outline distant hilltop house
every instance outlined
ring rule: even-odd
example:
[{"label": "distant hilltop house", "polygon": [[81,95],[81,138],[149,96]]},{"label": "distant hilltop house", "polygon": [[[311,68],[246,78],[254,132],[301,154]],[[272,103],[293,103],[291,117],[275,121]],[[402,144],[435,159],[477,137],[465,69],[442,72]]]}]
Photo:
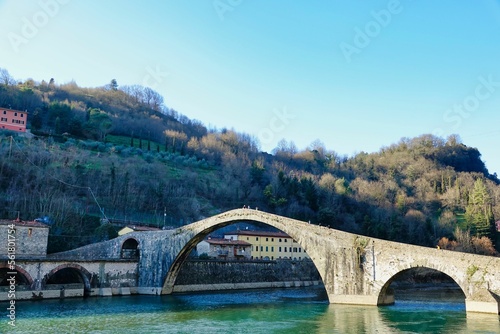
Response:
[{"label": "distant hilltop house", "polygon": [[13,229],[15,232],[10,234],[14,235],[15,239],[9,239],[13,241],[11,244],[15,250],[15,254],[17,257],[22,256],[46,256],[49,231],[49,226],[39,221],[32,221],[12,220],[0,219],[0,232],[4,239],[0,255],[6,255],[10,253],[8,250],[9,246],[8,239],[9,231]]},{"label": "distant hilltop house", "polygon": [[198,255],[205,253],[210,257],[228,259],[239,258],[236,255],[238,250],[244,251],[244,256],[241,258],[259,260],[272,260],[283,259],[300,260],[309,258],[308,254],[303,250],[301,246],[285,233],[281,232],[253,231],[247,230],[239,230],[231,232],[225,233],[223,239],[210,238],[198,243],[197,250]]},{"label": "distant hilltop house", "polygon": [[129,225],[125,227],[118,231],[118,235],[120,236],[125,234],[133,232],[150,231],[158,231],[162,230],[160,228],[145,226],[143,226]]},{"label": "distant hilltop house", "polygon": [[251,258],[252,244],[243,241],[226,239],[224,238],[219,239],[215,238],[209,238],[202,241],[198,244],[196,249],[199,255],[203,254],[207,254],[211,258],[217,258],[227,260],[234,260],[247,259],[247,260]]},{"label": "distant hilltop house", "polygon": [[24,111],[22,111],[6,108],[0,108],[0,129],[9,130],[19,132],[26,132],[26,129],[28,113]]}]

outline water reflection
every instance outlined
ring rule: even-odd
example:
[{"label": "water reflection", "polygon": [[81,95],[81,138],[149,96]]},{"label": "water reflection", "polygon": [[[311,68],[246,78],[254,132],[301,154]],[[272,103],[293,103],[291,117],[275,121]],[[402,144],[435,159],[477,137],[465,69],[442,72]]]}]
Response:
[{"label": "water reflection", "polygon": [[470,313],[466,315],[466,319],[467,325],[465,330],[460,333],[500,333],[500,316],[491,315],[491,314]]},{"label": "water reflection", "polygon": [[[17,333],[121,333],[212,333],[216,334],[233,333],[249,333],[253,334],[268,333],[458,333],[500,333],[500,318],[494,315],[466,314],[462,300],[450,303],[450,294],[433,294],[444,298],[441,300],[424,300],[425,291],[407,300],[398,300],[394,306],[377,307],[373,306],[329,305],[323,289],[311,288],[304,289],[259,290],[224,293],[189,294],[159,297],[155,296],[137,296],[82,299],[19,303]],[[0,332],[9,332],[6,322],[0,322]]]},{"label": "water reflection", "polygon": [[381,313],[377,307],[352,306],[348,305],[328,305],[323,315],[318,320],[318,329],[317,333],[330,333],[333,331],[340,333],[390,333],[394,332],[388,324],[384,320]]}]

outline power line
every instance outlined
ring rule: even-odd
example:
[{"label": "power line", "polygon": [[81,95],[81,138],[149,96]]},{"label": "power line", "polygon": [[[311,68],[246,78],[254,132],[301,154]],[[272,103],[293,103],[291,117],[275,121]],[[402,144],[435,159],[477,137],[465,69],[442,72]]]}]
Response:
[{"label": "power line", "polygon": [[[52,179],[67,186],[79,189],[85,189],[89,191],[93,198],[101,213],[106,221],[110,221],[109,220],[105,214],[103,209],[99,203],[91,187],[86,186],[82,186],[71,184],[55,177],[54,175],[49,174],[48,176]],[[19,151],[31,165],[40,170],[41,170],[46,176],[47,174],[41,167],[37,165],[32,161],[29,158],[23,151],[22,149],[17,142],[18,141],[13,140],[13,136],[10,136],[11,143],[10,144],[12,149],[12,142],[14,142],[16,146]]]}]

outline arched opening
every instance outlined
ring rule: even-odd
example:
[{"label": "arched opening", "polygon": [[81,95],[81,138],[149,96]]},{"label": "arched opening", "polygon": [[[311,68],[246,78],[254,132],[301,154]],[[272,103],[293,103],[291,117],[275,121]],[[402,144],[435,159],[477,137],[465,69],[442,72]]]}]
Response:
[{"label": "arched opening", "polygon": [[[30,290],[32,285],[33,281],[29,274],[21,268],[17,267],[15,270],[10,270],[10,268],[0,268],[0,291],[5,292],[9,291],[11,285],[14,283],[16,287],[16,291],[25,291]],[[11,274],[15,271],[15,275]]]},{"label": "arched opening", "polygon": [[[68,265],[63,265],[54,269],[48,274],[45,277],[42,281],[42,287],[46,290],[60,290],[62,291],[70,289],[74,290],[83,289],[85,296],[89,295],[91,289],[90,282],[90,273],[84,268],[75,264]],[[65,295],[61,292],[61,296]]]},{"label": "arched opening", "polygon": [[133,238],[129,238],[124,241],[122,245],[121,252],[121,258],[124,259],[135,259],[139,258],[139,244],[137,240]]},{"label": "arched opening", "polygon": [[[283,287],[292,285],[297,287],[314,285],[323,287],[322,278],[313,262],[308,255],[306,249],[297,243],[291,236],[268,224],[251,220],[241,220],[215,224],[194,236],[184,247],[172,264],[164,282],[162,294],[168,294],[182,290],[187,285],[242,284],[257,282],[263,286],[267,283],[276,282],[283,282]],[[292,258],[303,260],[298,262],[287,260]],[[230,263],[225,268],[230,270],[218,270],[224,267],[225,263]],[[190,270],[186,268],[196,266],[198,270]],[[204,244],[203,249],[197,246]],[[326,301],[326,290],[324,294]],[[236,267],[244,269],[234,269]],[[212,281],[202,281],[207,279]]]},{"label": "arched opening", "polygon": [[390,304],[386,301],[393,301],[394,304],[402,306],[406,305],[424,303],[428,305],[431,303],[455,305],[462,305],[465,310],[465,300],[466,296],[457,282],[450,276],[440,271],[431,268],[423,267],[416,267],[403,270],[398,273],[388,280],[381,290],[378,299],[378,304],[383,305]]}]

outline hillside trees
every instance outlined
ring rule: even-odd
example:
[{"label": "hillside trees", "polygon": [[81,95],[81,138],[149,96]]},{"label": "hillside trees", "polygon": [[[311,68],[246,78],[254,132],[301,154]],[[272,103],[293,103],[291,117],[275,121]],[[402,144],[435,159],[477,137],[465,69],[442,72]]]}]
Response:
[{"label": "hillside trees", "polygon": [[[486,233],[488,223],[500,219],[500,188],[497,178],[488,174],[477,149],[465,146],[456,135],[445,140],[431,135],[406,138],[375,153],[360,152],[351,157],[340,156],[317,140],[301,151],[292,141],[281,140],[272,155],[259,151],[258,141],[253,137],[231,129],[209,130],[201,123],[164,106],[163,100],[142,86],[121,86],[116,90],[104,87],[83,88],[72,82],[60,85],[54,81],[38,83],[30,79],[20,83],[2,83],[0,75],[0,102],[20,106],[22,101],[32,104],[29,119],[33,131],[46,137],[30,140],[15,136],[11,147],[11,134],[0,134],[0,215],[11,218],[19,210],[26,219],[49,215],[55,222],[50,237],[57,241],[58,248],[66,248],[97,240],[106,234],[99,226],[103,208],[107,217],[119,221],[139,221],[163,227],[163,211],[168,212],[166,224],[178,226],[226,210],[246,205],[297,219],[370,236],[435,247],[442,240],[448,240],[442,247],[487,253],[493,236]],[[105,141],[109,134],[125,136],[119,146]],[[151,141],[166,145],[166,149],[155,151]]]},{"label": "hillside trees", "polygon": [[493,229],[494,219],[492,209],[492,200],[487,188],[481,179],[477,179],[474,184],[474,187],[469,196],[469,202],[466,207],[465,216],[468,226],[471,230],[472,234],[478,238],[487,237],[491,238]]},{"label": "hillside trees", "polygon": [[110,118],[106,113],[99,109],[95,108],[92,108],[87,111],[88,113],[88,119],[84,127],[85,131],[89,137],[101,141],[105,141],[107,135],[110,131],[112,127],[112,122]]}]

